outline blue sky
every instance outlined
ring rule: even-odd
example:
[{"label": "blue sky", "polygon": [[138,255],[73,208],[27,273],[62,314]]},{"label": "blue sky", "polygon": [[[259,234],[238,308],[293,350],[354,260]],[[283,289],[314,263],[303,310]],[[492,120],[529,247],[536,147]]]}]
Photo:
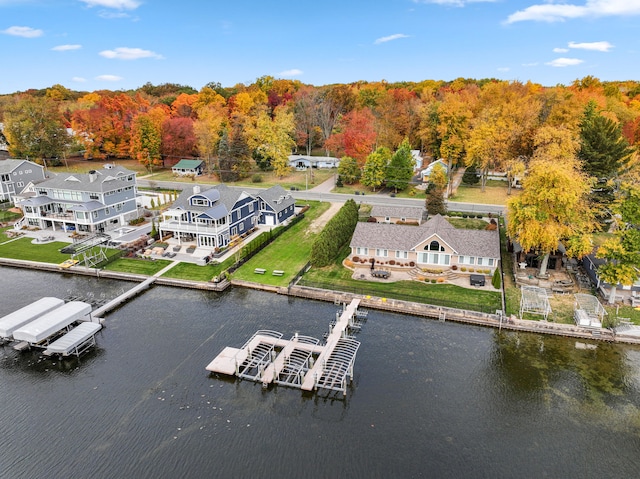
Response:
[{"label": "blue sky", "polygon": [[120,89],[136,88],[146,83],[180,83],[199,89],[212,80],[228,87],[238,83],[249,84],[262,75],[297,79],[304,83],[319,85],[359,81],[389,81],[452,80],[459,77],[532,81],[550,86],[590,75],[606,80],[640,80],[640,0],[368,0],[325,0],[317,3],[303,0],[180,0],[0,0],[0,94],[46,87],[58,83],[75,90]]}]

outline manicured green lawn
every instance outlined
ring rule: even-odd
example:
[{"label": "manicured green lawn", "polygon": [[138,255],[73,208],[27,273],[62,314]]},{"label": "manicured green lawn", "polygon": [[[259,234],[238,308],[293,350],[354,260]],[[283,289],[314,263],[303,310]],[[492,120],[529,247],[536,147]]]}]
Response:
[{"label": "manicured green lawn", "polygon": [[134,258],[120,258],[108,264],[104,269],[109,271],[113,271],[151,276],[167,266],[172,262],[168,260],[149,260]]},{"label": "manicured green lawn", "polygon": [[[273,242],[244,264],[232,275],[234,279],[257,282],[263,284],[282,286],[286,286],[309,260],[312,244],[315,238],[316,234],[308,231],[310,224],[330,207],[329,203],[308,202],[312,206],[305,214],[305,218],[286,231]],[[257,274],[253,272],[257,268],[267,269],[266,274]],[[285,271],[283,276],[275,276],[271,273],[275,270]]]},{"label": "manicured green lawn", "polygon": [[23,215],[21,213],[11,212],[13,211],[0,210],[0,222],[4,222],[11,221],[15,220],[21,217]]},{"label": "manicured green lawn", "polygon": [[[490,204],[504,205],[509,198],[514,197],[520,194],[521,190],[512,188],[511,195],[507,195],[507,187],[506,182],[496,181],[488,181],[484,193],[479,186],[475,186],[471,187],[464,184],[460,185],[455,195],[449,198],[449,202],[462,202],[467,203]],[[455,209],[455,205],[450,205],[450,209]]]},{"label": "manicured green lawn", "polygon": [[229,258],[221,263],[213,264],[209,264],[205,266],[201,266],[191,263],[181,263],[173,267],[163,274],[163,277],[199,281],[210,281],[213,277],[221,275],[220,273],[230,267],[234,263],[234,258]]},{"label": "manicured green lawn", "polygon": [[58,251],[68,245],[68,243],[60,242],[56,242],[44,244],[32,244],[33,238],[27,237],[22,237],[15,240],[0,245],[0,257],[49,263],[58,264],[72,257],[67,254],[63,254]]},{"label": "manicured green lawn", "polygon": [[342,266],[342,261],[349,253],[348,245],[343,250],[334,264],[324,268],[313,268],[303,276],[298,284],[374,296],[388,298],[393,298],[403,300],[493,313],[497,309],[501,309],[500,292],[484,291],[464,288],[456,285],[444,284],[436,284],[414,281],[402,281],[387,283],[355,280],[351,278],[352,271]]}]

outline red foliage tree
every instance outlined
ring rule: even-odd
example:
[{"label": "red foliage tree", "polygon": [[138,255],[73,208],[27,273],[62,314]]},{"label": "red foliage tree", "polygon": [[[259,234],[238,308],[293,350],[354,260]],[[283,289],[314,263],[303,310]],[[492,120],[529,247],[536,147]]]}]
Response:
[{"label": "red foliage tree", "polygon": [[194,131],[194,122],[190,118],[182,117],[166,119],[162,126],[162,144],[161,151],[163,155],[167,157],[168,164],[172,164],[181,158],[197,156],[197,140]]},{"label": "red foliage tree", "polygon": [[331,136],[327,142],[327,146],[341,156],[345,155],[353,158],[358,161],[359,166],[363,166],[366,160],[367,156],[371,153],[376,142],[375,119],[368,107],[363,109],[353,110],[341,118],[339,127],[341,131]]}]

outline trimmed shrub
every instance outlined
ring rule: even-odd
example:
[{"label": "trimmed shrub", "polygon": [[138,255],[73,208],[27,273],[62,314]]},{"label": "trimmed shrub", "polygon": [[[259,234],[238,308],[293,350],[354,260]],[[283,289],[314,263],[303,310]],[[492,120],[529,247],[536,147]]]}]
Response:
[{"label": "trimmed shrub", "polygon": [[467,270],[467,268],[466,267],[462,267],[459,269],[463,272],[466,272]]},{"label": "trimmed shrub", "polygon": [[318,267],[328,266],[338,255],[340,250],[351,238],[355,229],[358,219],[358,207],[353,199],[349,199],[341,208],[335,216],[329,220],[312,245],[311,256],[311,264]]},{"label": "trimmed shrub", "polygon": [[501,276],[500,271],[497,267],[493,274],[492,281],[492,286],[496,289],[500,289],[502,284],[501,281]]},{"label": "trimmed shrub", "polygon": [[261,183],[262,181],[262,176],[259,174],[254,174],[252,177],[252,183]]},{"label": "trimmed shrub", "polygon": [[456,269],[457,271],[458,267],[457,265],[453,265],[452,264],[451,269],[455,271]]},{"label": "trimmed shrub", "polygon": [[360,262],[360,258],[358,256],[354,256],[352,259],[352,261],[358,263],[356,262]]}]

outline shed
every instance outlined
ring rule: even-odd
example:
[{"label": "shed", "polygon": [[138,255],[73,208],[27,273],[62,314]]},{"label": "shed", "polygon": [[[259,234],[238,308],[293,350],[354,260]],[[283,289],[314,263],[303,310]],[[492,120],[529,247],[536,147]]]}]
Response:
[{"label": "shed", "polygon": [[172,167],[172,172],[177,175],[181,176],[185,176],[190,175],[199,176],[203,173],[204,169],[204,161],[195,159],[182,159]]}]

